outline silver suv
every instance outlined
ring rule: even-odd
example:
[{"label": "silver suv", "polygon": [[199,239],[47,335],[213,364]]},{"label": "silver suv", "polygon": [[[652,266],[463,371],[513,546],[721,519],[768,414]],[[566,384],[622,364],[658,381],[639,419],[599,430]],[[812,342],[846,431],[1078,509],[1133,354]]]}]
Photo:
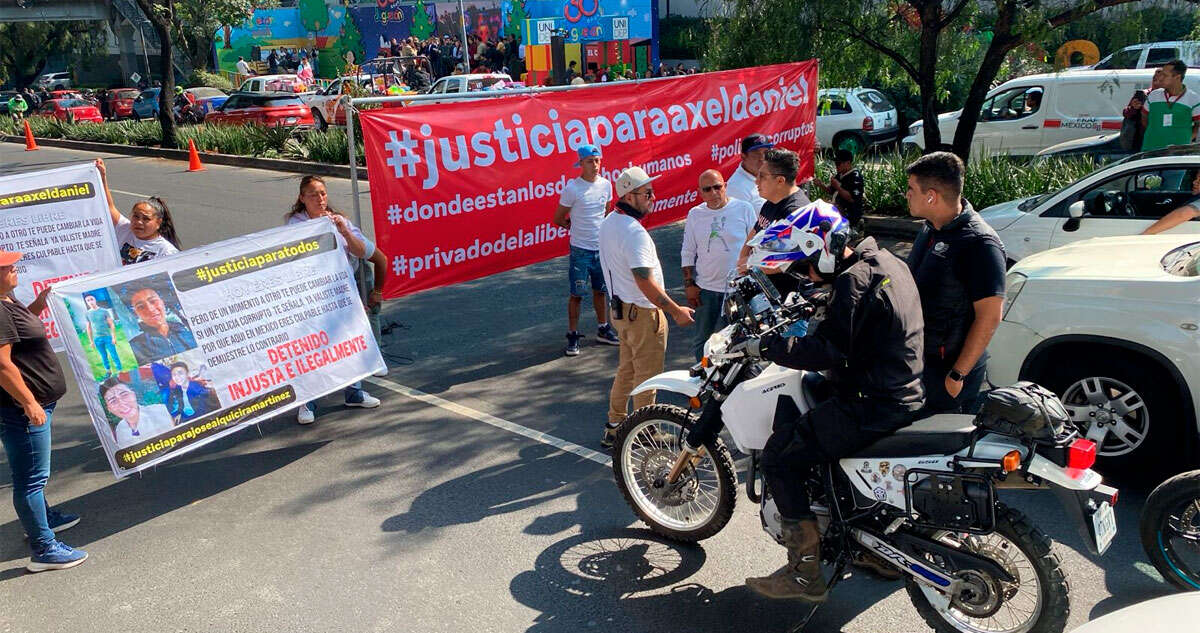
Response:
[{"label": "silver suv", "polygon": [[73,86],[70,72],[59,72],[57,73],[47,73],[38,78],[37,83],[37,87],[47,90],[60,90],[71,89]]}]

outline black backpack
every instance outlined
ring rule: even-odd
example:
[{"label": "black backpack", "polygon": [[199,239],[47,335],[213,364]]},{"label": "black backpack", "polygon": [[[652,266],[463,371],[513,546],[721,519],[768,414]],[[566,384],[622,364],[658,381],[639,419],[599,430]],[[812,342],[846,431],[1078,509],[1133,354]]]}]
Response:
[{"label": "black backpack", "polygon": [[974,422],[976,426],[999,434],[1017,437],[1025,437],[1041,441],[1050,441],[1063,434],[1069,427],[1070,418],[1063,404],[1055,394],[1044,387],[1028,381],[1022,381],[1010,386],[998,388],[986,393],[979,413]]}]

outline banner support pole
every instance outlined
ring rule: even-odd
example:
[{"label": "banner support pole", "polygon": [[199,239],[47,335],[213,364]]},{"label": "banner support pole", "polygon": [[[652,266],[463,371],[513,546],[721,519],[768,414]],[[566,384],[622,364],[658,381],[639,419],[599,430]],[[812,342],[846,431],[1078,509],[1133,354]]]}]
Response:
[{"label": "banner support pole", "polygon": [[[346,130],[350,168],[351,191],[354,221],[359,230],[363,230],[358,177],[356,146],[354,131],[354,117],[357,111],[349,97],[344,95],[342,99],[346,112]],[[366,268],[370,263],[365,260],[359,260],[359,269],[356,275],[356,285],[360,296],[365,304],[369,301],[368,291],[366,285]],[[373,242],[377,234],[372,224],[371,238]]]}]

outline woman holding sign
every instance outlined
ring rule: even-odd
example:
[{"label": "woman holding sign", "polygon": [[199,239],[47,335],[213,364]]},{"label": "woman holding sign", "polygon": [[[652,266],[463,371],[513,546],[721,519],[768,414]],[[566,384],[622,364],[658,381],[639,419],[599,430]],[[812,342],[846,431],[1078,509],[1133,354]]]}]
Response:
[{"label": "woman holding sign", "polygon": [[66,392],[65,380],[42,323],[37,316],[45,307],[46,292],[41,293],[29,307],[22,305],[11,294],[19,283],[15,265],[22,253],[0,251],[0,434],[11,470],[13,503],[18,517],[29,539],[32,555],[26,570],[33,572],[73,567],[87,559],[87,552],[72,548],[57,540],[55,532],[70,528],[79,522],[80,517],[51,510],[44,496],[44,488],[49,476],[51,448],[51,419],[56,403]]},{"label": "woman holding sign", "polygon": [[[377,340],[379,339],[378,315],[382,298],[382,287],[387,264],[385,255],[344,215],[328,205],[328,195],[323,178],[309,174],[300,180],[299,196],[285,217],[285,224],[291,224],[328,217],[337,229],[339,243],[343,248],[352,268],[366,275],[372,288],[367,296],[363,298],[368,310],[368,316]],[[375,408],[381,402],[361,388],[361,381],[344,389],[346,407]],[[298,410],[298,423],[304,425],[310,424],[315,421],[315,405],[310,402]],[[372,263],[371,269],[357,267],[360,259]],[[386,375],[385,369],[376,375]]]},{"label": "woman holding sign", "polygon": [[123,264],[127,265],[177,253],[181,250],[171,215],[165,203],[161,198],[153,196],[134,204],[129,219],[122,215],[116,206],[108,185],[105,165],[103,159],[96,159],[95,164],[100,173],[115,231]]}]

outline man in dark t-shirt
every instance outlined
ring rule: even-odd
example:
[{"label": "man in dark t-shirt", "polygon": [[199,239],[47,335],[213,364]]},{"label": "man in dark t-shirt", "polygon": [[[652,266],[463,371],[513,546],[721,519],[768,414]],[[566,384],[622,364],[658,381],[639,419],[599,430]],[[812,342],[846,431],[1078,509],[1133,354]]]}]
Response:
[{"label": "man in dark t-shirt", "polygon": [[[756,180],[759,193],[765,200],[760,210],[755,234],[774,222],[787,217],[791,213],[811,203],[810,199],[795,183],[799,170],[799,157],[794,151],[778,148],[772,148],[766,152]],[[799,287],[799,280],[783,271],[769,275],[781,296],[785,298]],[[743,246],[738,262],[738,270],[744,270],[752,249],[748,246]]]},{"label": "man in dark t-shirt", "polygon": [[863,217],[865,184],[861,173],[853,165],[853,155],[849,150],[840,149],[835,152],[835,164],[836,174],[830,178],[829,184],[813,181],[835,197],[831,202],[855,228],[859,225]]},{"label": "man in dark t-shirt", "polygon": [[911,215],[927,221],[914,242],[908,261],[920,294],[925,323],[924,372],[926,396],[925,413],[954,412],[973,413],[986,373],[986,348],[1001,319],[1005,290],[1005,250],[997,234],[961,196],[965,166],[955,154],[936,151],[919,159],[907,167],[908,179],[907,198]]}]

